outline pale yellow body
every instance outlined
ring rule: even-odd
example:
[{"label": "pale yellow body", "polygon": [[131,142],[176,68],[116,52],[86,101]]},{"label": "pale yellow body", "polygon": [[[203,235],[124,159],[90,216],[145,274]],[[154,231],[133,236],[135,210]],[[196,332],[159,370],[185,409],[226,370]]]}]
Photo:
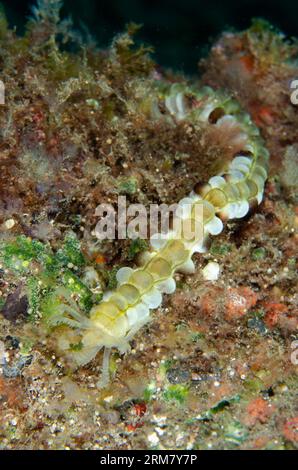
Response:
[{"label": "pale yellow body", "polygon": [[[179,203],[180,211],[177,217],[182,221],[183,229],[178,238],[175,231],[169,232],[164,240],[158,236],[151,239],[152,249],[142,258],[146,260],[138,269],[121,268],[117,275],[118,285],[115,290],[106,294],[103,301],[91,310],[89,320],[84,320],[82,343],[83,347],[76,357],[79,364],[85,363],[92,359],[102,347],[109,349],[114,347],[125,353],[129,348],[129,341],[134,335],[150,318],[150,310],[159,307],[164,293],[171,294],[175,289],[174,275],[176,271],[194,272],[194,265],[191,258],[194,252],[205,252],[205,242],[208,236],[219,234],[223,228],[222,220],[245,217],[253,201],[261,202],[266,178],[269,155],[264,147],[257,128],[251,121],[248,115],[242,112],[236,102],[225,97],[221,101],[218,95],[208,90],[202,94],[205,102],[200,109],[188,112],[183,103],[183,91],[175,84],[165,99],[167,108],[172,119],[177,120],[189,119],[206,122],[212,111],[221,106],[226,114],[221,119],[234,119],[241,124],[247,142],[242,154],[236,155],[229,163],[224,165],[221,174],[210,179],[208,183],[200,189],[199,195],[193,192]],[[104,385],[108,378],[108,354],[104,354]],[[185,234],[187,227],[199,226],[191,240]]]}]

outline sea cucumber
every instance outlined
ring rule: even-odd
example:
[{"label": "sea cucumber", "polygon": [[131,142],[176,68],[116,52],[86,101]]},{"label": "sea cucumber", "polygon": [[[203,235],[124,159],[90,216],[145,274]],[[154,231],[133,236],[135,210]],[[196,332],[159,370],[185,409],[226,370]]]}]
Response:
[{"label": "sea cucumber", "polygon": [[[231,160],[223,163],[223,167],[219,174],[210,178],[207,184],[197,184],[189,196],[179,202],[176,217],[183,221],[183,227],[198,224],[202,230],[196,230],[192,239],[186,237],[184,231],[178,237],[175,229],[171,230],[164,236],[157,234],[150,238],[151,249],[143,254],[141,265],[135,269],[124,267],[117,272],[118,285],[115,290],[106,293],[102,301],[91,309],[89,319],[77,311],[75,303],[69,298],[62,311],[53,316],[52,323],[57,324],[64,323],[82,332],[81,347],[72,353],[78,365],[86,364],[95,357],[99,350],[104,349],[102,376],[99,386],[105,386],[109,380],[109,357],[111,348],[116,348],[122,353],[129,351],[129,342],[138,330],[150,320],[150,311],[159,307],[162,302],[162,294],[172,294],[176,287],[174,275],[177,271],[191,273],[195,271],[192,254],[206,252],[206,241],[210,235],[219,235],[223,229],[223,223],[229,219],[240,219],[247,215],[252,206],[261,202],[268,168],[269,153],[265,147],[258,129],[248,114],[243,111],[237,101],[223,92],[206,87],[198,91],[180,84],[174,84],[165,92],[156,94],[152,99],[152,117],[156,119],[171,119],[175,122],[186,120],[199,123],[209,122],[219,127],[228,123],[237,123],[245,137],[243,150],[231,156]],[[159,111],[162,100],[166,112]],[[65,350],[69,346],[64,343]]]}]

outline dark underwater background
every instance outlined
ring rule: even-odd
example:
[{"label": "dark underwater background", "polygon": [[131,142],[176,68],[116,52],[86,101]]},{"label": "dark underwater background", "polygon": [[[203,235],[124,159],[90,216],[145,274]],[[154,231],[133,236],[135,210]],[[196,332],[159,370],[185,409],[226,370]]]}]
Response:
[{"label": "dark underwater background", "polygon": [[[116,33],[123,31],[125,24],[131,21],[143,24],[139,37],[142,41],[151,45],[155,48],[155,58],[161,65],[170,67],[190,73],[196,73],[198,59],[207,53],[208,47],[224,29],[244,29],[248,27],[252,18],[261,17],[266,19],[279,28],[288,36],[298,36],[298,0],[241,0],[237,1],[193,0],[65,0],[62,12],[64,16],[71,15],[76,27],[80,28],[84,24],[101,47],[108,45]],[[18,30],[22,32],[27,18],[30,14],[30,6],[35,3],[34,0],[25,1],[17,0],[4,0],[2,2],[11,25],[16,25]]]}]

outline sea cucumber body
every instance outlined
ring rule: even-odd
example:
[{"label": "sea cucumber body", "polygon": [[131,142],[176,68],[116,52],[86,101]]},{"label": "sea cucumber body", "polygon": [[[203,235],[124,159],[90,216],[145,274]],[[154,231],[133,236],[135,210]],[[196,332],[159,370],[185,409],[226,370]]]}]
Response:
[{"label": "sea cucumber body", "polygon": [[[144,253],[142,265],[135,269],[125,267],[120,269],[117,274],[118,285],[116,289],[105,294],[103,301],[94,307],[90,313],[89,325],[82,338],[83,349],[77,356],[78,363],[84,363],[93,358],[99,349],[115,347],[124,353],[129,347],[129,341],[142,326],[150,320],[150,311],[160,306],[162,302],[162,295],[174,293],[175,287],[174,273],[180,271],[190,273],[194,272],[195,268],[192,258],[193,253],[206,251],[206,240],[211,235],[218,235],[223,229],[223,222],[229,219],[240,219],[248,213],[251,205],[255,203],[260,204],[262,199],[265,181],[267,177],[269,154],[264,145],[257,128],[247,114],[243,112],[237,102],[221,92],[215,92],[209,88],[196,92],[176,83],[163,98],[168,115],[166,118],[174,122],[188,119],[193,122],[209,122],[215,119],[214,126],[237,122],[243,134],[245,143],[242,151],[233,156],[229,163],[224,162],[222,170],[218,175],[211,177],[207,183],[192,191],[190,195],[179,202],[176,217],[182,224],[183,229],[178,233],[174,229],[162,236],[158,234],[151,237],[151,250]],[[165,119],[165,115],[159,115],[158,107],[153,102],[152,107],[155,119]],[[194,231],[194,237],[185,236],[187,226],[195,226],[200,228]],[[191,95],[197,106],[188,108],[185,97]],[[217,120],[213,116],[220,116]]]}]

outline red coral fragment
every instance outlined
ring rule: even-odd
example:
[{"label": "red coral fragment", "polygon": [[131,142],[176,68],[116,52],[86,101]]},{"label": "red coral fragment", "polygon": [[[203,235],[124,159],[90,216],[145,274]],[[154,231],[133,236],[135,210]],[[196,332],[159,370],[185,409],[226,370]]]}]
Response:
[{"label": "red coral fragment", "polygon": [[248,287],[240,287],[238,288],[232,288],[228,289],[226,302],[225,305],[226,310],[225,312],[225,316],[228,321],[238,319],[245,315],[250,308],[256,305],[258,299],[257,295],[253,290]]},{"label": "red coral fragment", "polygon": [[138,422],[135,424],[128,424],[126,428],[128,432],[133,432],[144,425],[144,423],[142,422]]},{"label": "red coral fragment", "polygon": [[[24,402],[24,392],[20,382],[18,379],[14,380],[8,380],[4,378],[0,377],[0,398],[1,398],[0,402],[6,403],[9,408],[14,409],[18,409],[22,412],[26,411],[27,407]],[[1,412],[1,406],[0,409]]]},{"label": "red coral fragment", "polygon": [[139,417],[143,417],[147,410],[146,404],[144,403],[137,403],[139,404],[135,404],[135,411],[137,416]]},{"label": "red coral fragment", "polygon": [[274,112],[272,110],[269,106],[254,104],[253,106],[252,104],[251,112],[253,119],[258,127],[263,127],[264,125],[268,126],[272,126],[274,124],[275,120]]},{"label": "red coral fragment", "polygon": [[248,426],[254,426],[258,422],[262,423],[262,424],[266,423],[269,418],[272,414],[275,408],[271,406],[268,402],[262,398],[256,398],[249,403],[247,407],[247,415],[245,419],[245,424]]},{"label": "red coral fragment", "polygon": [[283,314],[287,313],[288,309],[286,305],[281,303],[273,302],[269,302],[264,305],[266,313],[264,320],[265,323],[268,328],[272,328],[276,326],[279,322],[280,318]]},{"label": "red coral fragment", "polygon": [[245,55],[241,56],[239,60],[244,67],[247,72],[253,72],[254,66],[254,60],[252,56],[247,54],[248,55]]}]

